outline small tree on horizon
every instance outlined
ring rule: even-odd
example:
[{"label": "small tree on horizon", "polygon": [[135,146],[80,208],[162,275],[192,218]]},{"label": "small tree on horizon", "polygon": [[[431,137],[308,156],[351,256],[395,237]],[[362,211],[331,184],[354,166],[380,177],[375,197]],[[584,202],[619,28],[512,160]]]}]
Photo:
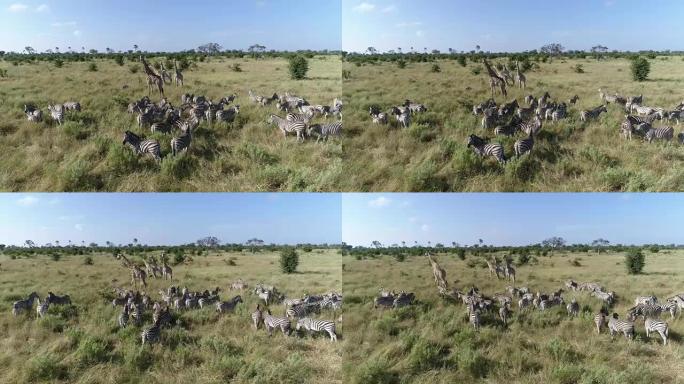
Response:
[{"label": "small tree on horizon", "polygon": [[628,250],[625,256],[625,264],[629,275],[630,274],[638,274],[642,273],[642,271],[645,265],[645,256],[641,250],[632,248]]},{"label": "small tree on horizon", "polygon": [[648,76],[650,72],[650,64],[648,60],[642,57],[640,57],[633,60],[631,64],[631,69],[633,80],[640,82],[647,80]]},{"label": "small tree on horizon", "polygon": [[289,70],[291,79],[296,80],[303,80],[306,76],[309,69],[308,62],[305,57],[300,55],[290,57],[289,62]]}]

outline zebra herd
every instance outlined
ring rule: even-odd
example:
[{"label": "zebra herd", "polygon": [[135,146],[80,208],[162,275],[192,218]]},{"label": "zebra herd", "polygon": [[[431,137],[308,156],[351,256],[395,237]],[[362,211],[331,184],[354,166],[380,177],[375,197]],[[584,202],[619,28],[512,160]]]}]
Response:
[{"label": "zebra herd", "polygon": [[393,291],[388,291],[381,287],[379,291],[379,296],[375,297],[373,303],[374,308],[392,308],[394,309],[411,305],[415,302],[415,294],[411,292],[407,293],[401,290],[398,294]]},{"label": "zebra herd", "polygon": [[[269,114],[268,123],[276,126],[283,135],[284,139],[289,134],[295,134],[298,142],[302,142],[308,137],[316,137],[317,144],[320,140],[327,141],[329,137],[340,137],[342,133],[342,112],[344,104],[341,99],[335,98],[332,105],[312,105],[305,98],[294,95],[288,92],[283,93],[280,97],[276,92],[270,96],[261,96],[250,90],[248,92],[250,100],[254,103],[262,107],[269,105],[274,104],[277,110],[286,114],[284,118],[277,114]],[[319,123],[311,124],[312,120],[317,117],[321,117],[325,119],[326,123]],[[332,115],[340,119],[330,123],[327,122],[328,117]]]},{"label": "zebra herd", "polygon": [[389,121],[388,115],[394,115],[398,125],[399,125],[403,128],[408,128],[411,123],[412,115],[423,112],[427,112],[427,108],[424,104],[416,103],[408,99],[398,106],[391,106],[387,112],[382,112],[380,107],[376,105],[369,107],[369,113],[372,119],[373,124],[388,125]]},{"label": "zebra herd", "polygon": [[[62,104],[48,104],[47,108],[53,121],[61,126],[64,122],[67,111],[81,112],[81,107],[80,102],[70,101]],[[43,118],[42,110],[31,104],[24,104],[24,114],[29,122],[42,122]]]},{"label": "zebra herd", "polygon": [[59,296],[49,291],[45,299],[41,301],[39,295],[35,292],[31,292],[26,299],[22,299],[14,302],[12,306],[12,315],[17,316],[25,311],[27,312],[33,309],[34,301],[36,302],[36,311],[38,316],[42,318],[47,312],[50,305],[71,305],[72,303],[69,295]]}]

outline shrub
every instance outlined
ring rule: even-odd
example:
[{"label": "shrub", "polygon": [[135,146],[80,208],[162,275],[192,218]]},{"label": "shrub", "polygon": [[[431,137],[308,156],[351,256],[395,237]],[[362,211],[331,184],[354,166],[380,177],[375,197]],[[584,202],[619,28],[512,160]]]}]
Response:
[{"label": "shrub", "polygon": [[128,350],[124,357],[126,365],[138,371],[144,371],[153,364],[153,358],[149,350],[144,348],[134,348],[129,350]]},{"label": "shrub", "polygon": [[400,262],[404,262],[406,259],[406,254],[405,254],[401,252],[394,254],[394,257],[396,261]]},{"label": "shrub", "polygon": [[97,67],[96,63],[92,62],[88,64],[88,71],[91,72],[96,72],[98,71],[98,67]]},{"label": "shrub", "polygon": [[115,63],[119,65],[119,66],[123,66],[124,64],[124,56],[122,55],[116,55],[114,59]]},{"label": "shrub", "polygon": [[406,68],[407,65],[405,60],[401,59],[397,61],[397,65],[399,69],[403,69]]},{"label": "shrub", "polygon": [[482,71],[482,67],[480,66],[476,66],[471,68],[471,73],[474,75],[479,75]]},{"label": "shrub", "polygon": [[5,78],[9,75],[7,75],[7,70],[5,69],[0,69],[0,76],[1,78]]},{"label": "shrub", "polygon": [[106,341],[97,337],[90,336],[82,339],[79,344],[76,354],[79,360],[82,365],[91,365],[106,361],[109,359],[109,353],[110,347]]},{"label": "shrub", "polygon": [[649,248],[649,251],[653,253],[658,253],[660,249],[659,248],[659,247],[654,245]]},{"label": "shrub", "polygon": [[345,80],[347,80],[351,78],[351,71],[349,70],[342,70],[342,78]]},{"label": "shrub", "polygon": [[130,65],[128,68],[130,73],[135,74],[139,71],[140,67],[141,66],[135,65]]},{"label": "shrub", "polygon": [[61,258],[61,254],[55,252],[50,255],[51,259],[56,262],[60,260]]},{"label": "shrub", "polygon": [[462,67],[466,67],[467,63],[467,61],[466,56],[462,55],[461,55],[457,57],[457,61]]},{"label": "shrub", "polygon": [[441,69],[439,65],[437,64],[433,64],[431,68],[431,72],[433,73],[437,73],[441,72]]},{"label": "shrub", "polygon": [[644,268],[645,262],[645,257],[641,250],[637,249],[631,249],[626,252],[625,258],[625,263],[627,270],[629,274],[640,274]]},{"label": "shrub", "polygon": [[466,256],[466,252],[465,249],[461,248],[459,249],[458,249],[456,253],[458,258],[461,260],[465,260]]},{"label": "shrub", "polygon": [[639,82],[647,80],[648,76],[650,72],[650,63],[644,58],[637,58],[632,61],[631,66],[631,70],[632,76],[634,81],[639,81]]},{"label": "shrub", "polygon": [[581,64],[577,64],[572,68],[575,73],[584,73],[583,65]]},{"label": "shrub", "polygon": [[59,363],[59,359],[50,354],[45,354],[34,357],[31,361],[28,371],[28,375],[29,381],[46,380],[63,380],[67,378],[67,368],[63,365]]},{"label": "shrub", "polygon": [[441,347],[425,340],[418,340],[413,346],[410,354],[408,358],[410,370],[415,373],[427,371],[433,368],[439,368],[442,364],[442,358],[443,352]]},{"label": "shrub", "polygon": [[522,253],[518,255],[516,264],[519,266],[525,265],[529,263],[531,257],[529,253],[525,252]]},{"label": "shrub", "polygon": [[173,261],[174,265],[178,265],[184,262],[186,258],[183,252],[179,250],[175,252],[174,255]]},{"label": "shrub", "polygon": [[353,384],[364,384],[368,383],[381,384],[394,384],[399,382],[399,379],[396,373],[392,372],[390,368],[390,364],[385,360],[368,359],[363,365],[354,370],[356,374],[352,381]]},{"label": "shrub", "polygon": [[163,175],[177,179],[183,179],[191,176],[198,164],[197,158],[186,153],[182,153],[175,156],[167,156],[162,160],[161,167],[161,171]]},{"label": "shrub", "polygon": [[560,364],[553,369],[552,374],[553,379],[554,377],[554,382],[561,384],[573,384],[578,382],[582,377],[583,373],[583,369],[577,365],[567,364]]},{"label": "shrub", "polygon": [[295,272],[299,263],[299,256],[294,248],[288,247],[281,250],[280,255],[280,265],[282,273],[291,274]]},{"label": "shrub", "polygon": [[240,64],[239,63],[235,63],[230,67],[233,72],[242,72],[242,69]]},{"label": "shrub", "polygon": [[307,73],[309,69],[308,62],[305,57],[297,55],[290,58],[289,61],[289,71],[291,79],[296,80],[301,80],[305,78]]},{"label": "shrub", "polygon": [[93,265],[93,258],[90,256],[86,256],[84,259],[84,265]]},{"label": "shrub", "polygon": [[62,68],[64,63],[63,60],[59,59],[55,59],[57,60],[54,60],[54,64],[56,68]]},{"label": "shrub", "polygon": [[458,368],[470,374],[474,378],[485,378],[489,370],[489,363],[487,359],[478,352],[468,348],[463,348],[458,353]]}]

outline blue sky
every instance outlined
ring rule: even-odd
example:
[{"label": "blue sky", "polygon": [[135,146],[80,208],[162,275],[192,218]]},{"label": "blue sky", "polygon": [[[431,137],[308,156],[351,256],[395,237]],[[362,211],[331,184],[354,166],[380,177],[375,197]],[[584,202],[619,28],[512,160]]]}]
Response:
[{"label": "blue sky", "polygon": [[84,194],[37,194],[7,193],[0,195],[0,243],[21,245],[27,238],[40,245],[57,240],[66,245],[70,239],[76,244],[95,242],[103,245],[107,241],[124,244],[131,243],[133,238],[137,238],[141,244],[166,245],[190,243],[209,235],[215,236],[225,243],[242,243],[251,238],[256,237],[268,243],[286,244],[307,243],[329,243],[339,244],[341,240],[341,202],[339,194],[289,194],[285,193],[269,194],[256,193],[236,194],[203,194],[199,193],[181,194],[108,194],[104,193]]},{"label": "blue sky", "polygon": [[552,236],[561,236],[571,243],[587,243],[599,238],[608,239],[611,243],[634,244],[658,243],[665,244],[682,244],[682,224],[684,220],[684,197],[678,194],[542,194],[538,193],[520,194],[344,194],[342,198],[342,238],[347,244],[369,246],[374,239],[386,245],[401,244],[402,240],[412,246],[416,240],[420,244],[433,243],[472,245],[482,238],[485,244],[496,245],[524,245],[537,243]]},{"label": "blue sky", "polygon": [[588,49],[600,43],[610,49],[627,50],[665,49],[684,50],[684,28],[681,23],[684,12],[684,0],[583,0],[571,1],[525,0],[521,1],[499,0],[480,1],[472,0],[343,0],[343,50],[361,52],[372,46],[382,51],[400,48],[407,53],[412,45],[418,51],[439,49],[445,52],[450,48],[460,51],[474,50],[476,45],[480,45],[483,51],[519,51],[537,49],[548,43],[557,42],[569,49]]},{"label": "blue sky", "polygon": [[247,49],[251,44],[260,43],[269,49],[286,50],[309,49],[341,49],[341,0],[206,0],[202,1],[168,0],[119,0],[115,1],[85,0],[0,0],[0,50],[10,51],[20,51],[27,45],[41,51],[59,46],[62,52],[69,46],[80,52],[82,46],[103,51],[108,47],[117,50],[127,50],[138,44],[140,49],[150,51],[174,51],[190,49],[209,42],[217,42],[227,49]]}]

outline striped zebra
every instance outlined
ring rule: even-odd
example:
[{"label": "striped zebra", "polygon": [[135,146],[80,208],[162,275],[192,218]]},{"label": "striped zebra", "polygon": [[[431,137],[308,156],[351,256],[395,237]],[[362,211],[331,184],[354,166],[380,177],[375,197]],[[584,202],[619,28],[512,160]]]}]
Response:
[{"label": "striped zebra", "polygon": [[144,309],[142,305],[137,303],[133,303],[128,305],[132,305],[131,306],[132,311],[130,313],[130,314],[136,325],[138,326],[142,325],[144,313]]},{"label": "striped zebra", "polygon": [[560,120],[565,118],[567,115],[567,107],[565,103],[562,103],[556,107],[551,113],[551,121],[556,122]]},{"label": "striped zebra", "polygon": [[574,95],[573,97],[569,99],[568,103],[573,105],[576,104],[579,99],[580,99],[578,95]]},{"label": "striped zebra", "polygon": [[148,154],[158,161],[162,160],[161,159],[160,148],[159,141],[152,139],[147,139],[143,140],[137,135],[130,131],[126,131],[124,134],[123,145],[129,144],[137,155]]},{"label": "striped zebra", "polygon": [[260,323],[263,323],[264,317],[260,305],[257,305],[256,309],[251,315],[252,322],[255,329],[258,329]]},{"label": "striped zebra", "polygon": [[288,133],[296,132],[297,141],[304,141],[304,137],[306,132],[306,124],[302,122],[291,122],[275,114],[271,114],[268,121],[269,124],[275,124],[282,132],[284,137],[286,138]]},{"label": "striped zebra", "polygon": [[152,124],[151,123],[150,129],[152,133],[158,132],[161,133],[166,134],[171,133],[172,127],[172,125],[165,122],[156,122]]},{"label": "striped zebra", "polygon": [[183,86],[183,82],[184,80],[183,75],[181,71],[178,67],[177,62],[178,61],[174,60],[174,81],[176,86]]},{"label": "striped zebra", "polygon": [[394,304],[394,296],[382,296],[374,298],[374,308],[382,307],[383,308],[391,308]]},{"label": "striped zebra", "polygon": [[506,160],[504,154],[504,150],[502,145],[498,143],[488,143],[489,139],[485,138],[485,139],[479,137],[471,133],[468,140],[467,145],[468,149],[472,147],[475,152],[479,155],[483,157],[488,156],[494,157],[499,163],[505,163]]},{"label": "striped zebra", "polygon": [[192,140],[192,130],[187,126],[180,136],[173,138],[170,143],[172,154],[174,156],[180,152],[183,151],[187,152]]},{"label": "striped zebra", "polygon": [[481,324],[481,322],[480,311],[474,308],[473,304],[470,304],[468,309],[469,313],[469,322],[473,325],[476,332],[479,332]]},{"label": "striped zebra", "polygon": [[311,305],[303,303],[298,305],[295,305],[287,309],[285,313],[287,318],[295,319],[296,318],[301,318],[305,317],[311,313],[316,312],[321,308],[317,305]]},{"label": "striped zebra", "polygon": [[30,105],[24,105],[24,112],[29,122],[41,122],[42,120],[42,112],[40,109],[36,109],[34,106]]},{"label": "striped zebra", "polygon": [[514,151],[517,158],[529,152],[533,149],[534,143],[534,138],[533,134],[529,134],[527,138],[518,139],[514,144]]},{"label": "striped zebra", "polygon": [[153,322],[155,323],[159,323],[161,328],[162,327],[171,325],[173,319],[169,309],[168,308],[156,310],[153,313]]},{"label": "striped zebra", "polygon": [[37,303],[37,307],[36,309],[38,316],[42,318],[47,312],[49,307],[50,302],[47,298],[43,301],[41,302],[40,298],[36,298]]},{"label": "striped zebra", "polygon": [[240,106],[239,105],[235,105],[235,106],[229,108],[225,110],[220,110],[216,111],[215,116],[216,116],[216,120],[222,122],[227,122],[229,123],[234,121],[236,116],[238,115],[240,110]]},{"label": "striped zebra", "polygon": [[600,331],[602,327],[606,325],[606,314],[602,311],[600,312],[594,316],[594,322],[596,326],[597,332],[597,334],[600,334]]},{"label": "striped zebra", "polygon": [[663,140],[668,141],[672,140],[674,136],[674,128],[666,126],[664,127],[652,128],[647,131],[644,137],[647,142],[650,143],[655,139]]},{"label": "striped zebra", "polygon": [[504,304],[499,310],[499,316],[504,325],[507,325],[508,319],[510,316],[511,312],[509,308],[508,303]]},{"label": "striped zebra", "polygon": [[580,307],[575,298],[573,298],[571,302],[566,306],[567,311],[569,316],[573,317],[577,317],[578,316]]},{"label": "striped zebra", "polygon": [[406,306],[411,305],[415,299],[415,297],[414,293],[408,293],[400,292],[400,294],[396,297],[394,299],[392,304],[393,308],[398,308]]},{"label": "striped zebra", "polygon": [[521,121],[518,126],[518,129],[528,135],[537,135],[541,131],[542,127],[542,120],[540,114],[535,114],[535,116],[532,120],[526,121]]},{"label": "striped zebra", "polygon": [[518,306],[521,310],[522,309],[529,307],[532,303],[532,301],[527,297],[522,297],[518,302]]},{"label": "striped zebra", "polygon": [[661,337],[663,341],[663,345],[667,345],[668,331],[668,324],[664,321],[647,317],[644,324],[645,325],[646,335],[649,339],[652,332],[657,332]]},{"label": "striped zebra", "polygon": [[393,107],[391,113],[396,116],[395,117],[399,125],[400,124],[403,128],[407,128],[410,126],[411,122],[411,114],[410,110],[406,109],[402,111],[401,109],[397,107]]},{"label": "striped zebra", "polygon": [[38,299],[38,295],[36,292],[32,292],[28,297],[28,298],[16,301],[13,304],[12,315],[17,316],[22,310],[28,310],[33,308],[34,299]]},{"label": "striped zebra", "polygon": [[342,128],[342,121],[337,121],[337,122],[322,124],[315,124],[308,127],[307,132],[307,136],[315,135],[317,137],[316,142],[318,143],[320,139],[327,141],[329,136],[341,137]]},{"label": "striped zebra", "polygon": [[291,326],[290,322],[288,318],[278,317],[272,316],[270,309],[267,309],[266,314],[262,316],[265,327],[271,337],[273,329],[280,328],[281,332],[282,330],[283,335],[288,336],[291,330]]},{"label": "striped zebra", "polygon": [[639,115],[650,115],[656,112],[656,109],[651,107],[643,106],[637,104],[633,104],[631,108],[631,112],[635,112]]},{"label": "striped zebra", "polygon": [[371,114],[373,124],[379,124],[384,125],[388,124],[388,118],[386,113],[382,112],[379,112],[375,114]]},{"label": "striped zebra", "polygon": [[46,300],[51,304],[60,305],[71,305],[71,300],[69,295],[59,296],[51,292],[48,292],[48,295]]},{"label": "striped zebra", "polygon": [[217,303],[219,302],[219,297],[217,296],[212,295],[207,297],[202,297],[198,299],[198,304],[200,308],[204,308],[204,306],[206,306],[210,304]]},{"label": "striped zebra", "polygon": [[237,304],[243,302],[241,297],[242,296],[238,295],[228,301],[220,302],[216,302],[216,312],[222,313],[227,312],[233,311],[236,308]]},{"label": "striped zebra", "polygon": [[678,110],[674,110],[676,111],[670,111],[666,113],[665,118],[669,123],[673,120],[675,120],[677,125],[680,125],[680,119],[684,118],[683,115],[684,115],[684,111]]},{"label": "striped zebra", "polygon": [[330,111],[333,116],[337,116],[341,120],[343,116],[342,115],[343,108],[344,104],[342,100],[336,98],[333,100],[333,104]]},{"label": "striped zebra", "polygon": [[657,297],[653,295],[649,295],[651,296],[639,296],[635,298],[635,306],[644,305],[654,305],[658,303]]},{"label": "striped zebra", "polygon": [[124,328],[128,325],[129,317],[129,309],[128,305],[124,305],[121,312],[118,317],[118,323],[119,327]]},{"label": "striped zebra", "polygon": [[580,112],[580,121],[586,122],[587,120],[598,118],[602,112],[606,112],[607,114],[607,109],[605,105],[602,105],[590,110],[584,110]]},{"label": "striped zebra", "polygon": [[647,317],[660,317],[663,310],[662,306],[658,304],[643,304],[643,303],[629,309],[628,312],[628,319],[633,322],[637,316],[643,316],[644,320]]},{"label": "striped zebra", "polygon": [[497,113],[496,108],[491,108],[484,111],[482,120],[481,121],[481,128],[484,130],[490,129],[493,126],[499,121],[499,116]]},{"label": "striped zebra", "polygon": [[635,334],[635,328],[633,322],[619,319],[617,313],[613,313],[612,317],[608,321],[608,328],[612,337],[617,333],[623,333],[625,337],[629,339],[633,339]]},{"label": "striped zebra", "polygon": [[57,104],[59,105],[48,105],[48,109],[51,115],[52,119],[58,123],[58,125],[62,125],[64,121],[65,110],[63,105]]},{"label": "striped zebra", "polygon": [[336,331],[334,322],[325,320],[318,320],[305,317],[298,320],[296,326],[296,330],[298,331],[303,328],[307,331],[312,332],[327,332],[330,337],[331,341],[337,341]]},{"label": "striped zebra", "polygon": [[81,104],[78,102],[73,101],[69,101],[64,103],[63,106],[66,111],[75,111],[80,112],[81,110]]},{"label": "striped zebra", "polygon": [[142,345],[144,346],[146,342],[149,344],[151,344],[159,342],[161,338],[161,318],[158,318],[153,324],[145,329],[141,333]]},{"label": "striped zebra", "polygon": [[662,310],[670,313],[672,319],[674,319],[677,313],[678,306],[676,302],[672,301],[667,301],[667,302],[661,305]]}]

